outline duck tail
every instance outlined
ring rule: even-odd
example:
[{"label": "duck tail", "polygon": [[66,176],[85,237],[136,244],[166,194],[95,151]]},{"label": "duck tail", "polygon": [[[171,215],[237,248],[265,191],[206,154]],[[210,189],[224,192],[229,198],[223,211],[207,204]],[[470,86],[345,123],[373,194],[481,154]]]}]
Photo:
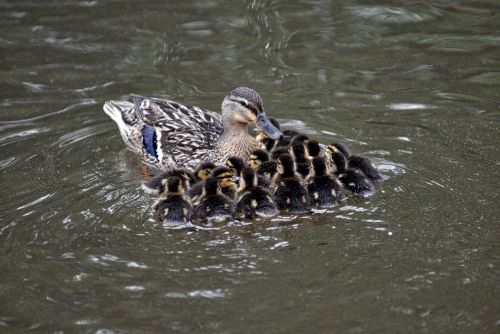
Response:
[{"label": "duck tail", "polygon": [[126,101],[106,101],[103,107],[104,112],[117,124],[122,138],[129,148],[139,153],[142,153],[142,142],[143,134],[142,136],[143,121],[138,116],[134,103]]}]

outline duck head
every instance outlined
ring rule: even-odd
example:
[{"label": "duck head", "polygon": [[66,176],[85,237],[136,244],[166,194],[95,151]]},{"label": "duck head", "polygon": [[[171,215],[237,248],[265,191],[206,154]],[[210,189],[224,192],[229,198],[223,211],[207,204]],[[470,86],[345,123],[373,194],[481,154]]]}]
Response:
[{"label": "duck head", "polygon": [[255,169],[263,163],[269,160],[269,155],[266,150],[260,149],[252,152],[250,156],[250,167]]},{"label": "duck head", "polygon": [[230,92],[223,101],[222,106],[222,113],[224,125],[233,126],[237,124],[244,126],[250,124],[254,125],[269,138],[275,140],[279,139],[283,136],[280,130],[274,126],[266,115],[261,97],[256,91],[246,87],[239,87]]}]

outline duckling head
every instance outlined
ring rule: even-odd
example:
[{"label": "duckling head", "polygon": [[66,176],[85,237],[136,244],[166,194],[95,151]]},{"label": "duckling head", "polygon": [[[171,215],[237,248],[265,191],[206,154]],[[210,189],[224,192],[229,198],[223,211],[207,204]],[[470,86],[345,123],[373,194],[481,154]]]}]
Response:
[{"label": "duckling head", "polygon": [[283,147],[278,147],[280,148],[275,148],[271,153],[271,159],[274,160],[278,160],[279,156],[283,154],[288,153],[288,152],[287,148]]},{"label": "duckling head", "polygon": [[237,176],[241,174],[242,169],[246,167],[247,165],[244,160],[238,157],[234,156],[233,156],[229,158],[228,158],[225,163],[226,167],[230,168],[233,172],[233,174]]},{"label": "duckling head", "polygon": [[332,172],[340,172],[344,171],[347,167],[347,160],[346,156],[342,153],[334,146],[334,148],[331,144],[326,150],[326,153]]},{"label": "duckling head", "polygon": [[246,167],[241,171],[241,176],[239,182],[239,187],[238,192],[242,192],[249,188],[257,186],[257,178],[254,170],[250,167]]},{"label": "duckling head", "polygon": [[312,163],[314,176],[323,176],[328,174],[328,170],[327,166],[326,161],[323,157],[318,156],[318,157],[313,158]]},{"label": "duckling head", "polygon": [[305,144],[307,144],[309,140],[309,138],[308,136],[304,134],[299,133],[294,136],[293,135],[292,142],[292,146],[295,143],[299,142]]},{"label": "duckling head", "polygon": [[233,127],[236,125],[245,126],[249,124],[253,124],[269,138],[275,140],[279,139],[283,136],[280,130],[271,123],[265,112],[262,99],[256,91],[247,87],[238,87],[228,94],[223,101],[222,106],[222,115],[224,127]]},{"label": "duckling head", "polygon": [[250,156],[250,167],[255,169],[263,163],[269,160],[269,156],[268,152],[262,149],[260,149],[252,152]]},{"label": "duckling head", "polygon": [[328,146],[327,150],[329,149],[334,152],[339,152],[343,154],[346,158],[350,156],[350,153],[348,147],[340,143],[333,143]]},{"label": "duckling head", "polygon": [[295,163],[291,155],[287,153],[283,154],[281,154],[278,159],[277,170],[279,175],[283,177],[291,177],[295,176],[295,174],[296,168]]},{"label": "duckling head", "polygon": [[164,193],[171,195],[181,194],[179,195],[185,194],[184,181],[180,179],[182,178],[175,176],[173,176],[168,178],[161,181],[163,185],[165,188]]},{"label": "duckling head", "polygon": [[307,149],[308,153],[311,157],[315,157],[319,156],[321,152],[321,148],[318,141],[312,140],[310,140],[307,144]]},{"label": "duckling head", "polygon": [[220,189],[218,180],[214,177],[209,177],[204,181],[203,188],[203,192],[202,196],[204,197],[206,196],[215,195],[220,193]]},{"label": "duckling head", "polygon": [[218,183],[221,188],[225,188],[230,187],[235,185],[233,172],[230,168],[226,167],[217,167],[211,172],[210,177],[214,177],[218,182]]},{"label": "duckling head", "polygon": [[300,163],[306,162],[312,159],[309,156],[307,151],[305,148],[304,144],[301,142],[294,142],[292,145],[291,150],[291,154],[295,162]]},{"label": "duckling head", "polygon": [[195,171],[195,177],[199,179],[200,180],[204,180],[209,177],[209,176],[211,172],[215,167],[215,164],[211,162],[207,161],[208,162],[203,162],[200,164],[198,166]]}]

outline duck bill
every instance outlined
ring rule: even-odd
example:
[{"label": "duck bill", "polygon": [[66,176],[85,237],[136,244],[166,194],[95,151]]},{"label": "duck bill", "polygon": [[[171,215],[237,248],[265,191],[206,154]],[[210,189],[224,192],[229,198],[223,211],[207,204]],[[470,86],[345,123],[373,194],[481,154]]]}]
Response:
[{"label": "duck bill", "polygon": [[256,124],[257,128],[263,132],[268,138],[275,140],[281,139],[283,135],[280,130],[275,127],[266,116],[265,112],[260,112],[257,117]]}]

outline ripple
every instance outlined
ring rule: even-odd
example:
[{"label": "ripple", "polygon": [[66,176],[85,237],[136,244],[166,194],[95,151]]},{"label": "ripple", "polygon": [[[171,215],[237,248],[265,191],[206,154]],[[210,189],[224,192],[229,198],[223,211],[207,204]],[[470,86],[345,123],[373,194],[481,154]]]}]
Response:
[{"label": "ripple", "polygon": [[412,103],[393,103],[388,105],[385,107],[391,110],[412,110],[429,109],[433,109],[438,107],[436,106],[426,104]]},{"label": "ripple", "polygon": [[432,19],[434,16],[426,12],[415,12],[405,8],[397,7],[373,6],[369,7],[365,6],[358,6],[349,8],[354,14],[365,19],[373,20],[374,22],[385,23],[403,23],[420,22]]}]

